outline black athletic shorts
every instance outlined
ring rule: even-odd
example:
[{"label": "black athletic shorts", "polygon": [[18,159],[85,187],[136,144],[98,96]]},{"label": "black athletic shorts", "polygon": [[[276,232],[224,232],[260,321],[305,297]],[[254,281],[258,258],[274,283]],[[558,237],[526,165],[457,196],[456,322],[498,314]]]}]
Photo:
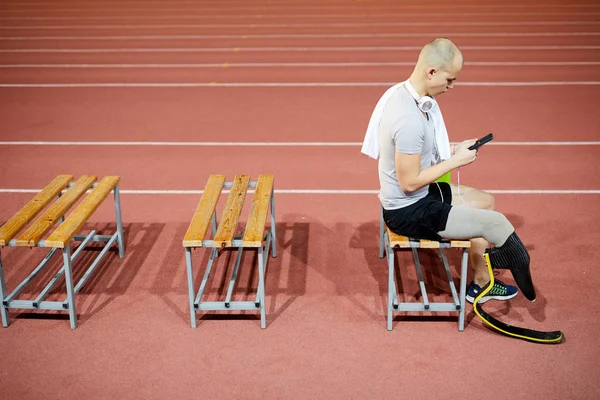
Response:
[{"label": "black athletic shorts", "polygon": [[411,205],[399,209],[391,210],[383,209],[383,216],[386,224],[390,230],[400,235],[418,239],[425,239],[438,241],[442,239],[438,232],[445,230],[448,217],[451,208],[452,194],[450,184],[443,182],[430,184],[428,194],[423,198]]}]

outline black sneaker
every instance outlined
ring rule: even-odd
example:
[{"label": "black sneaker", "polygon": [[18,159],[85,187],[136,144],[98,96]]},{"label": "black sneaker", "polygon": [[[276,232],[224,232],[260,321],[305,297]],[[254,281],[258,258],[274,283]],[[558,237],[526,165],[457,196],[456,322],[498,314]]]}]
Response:
[{"label": "black sneaker", "polygon": [[[495,279],[494,281],[494,285],[490,291],[483,297],[479,301],[480,304],[487,302],[489,300],[508,300],[513,298],[518,294],[518,289],[514,286],[504,284],[501,280]],[[467,289],[466,299],[469,303],[473,303],[475,299],[479,294],[482,290],[480,286],[476,284],[472,281],[469,285]]]}]

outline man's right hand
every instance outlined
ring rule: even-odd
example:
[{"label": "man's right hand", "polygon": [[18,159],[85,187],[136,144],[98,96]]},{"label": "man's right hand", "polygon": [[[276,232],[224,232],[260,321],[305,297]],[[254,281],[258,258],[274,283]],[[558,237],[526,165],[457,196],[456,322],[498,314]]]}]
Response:
[{"label": "man's right hand", "polygon": [[469,164],[476,160],[477,156],[477,150],[469,150],[469,147],[476,143],[476,139],[470,139],[463,142],[457,145],[454,153],[451,159],[455,162],[457,167],[464,166]]}]

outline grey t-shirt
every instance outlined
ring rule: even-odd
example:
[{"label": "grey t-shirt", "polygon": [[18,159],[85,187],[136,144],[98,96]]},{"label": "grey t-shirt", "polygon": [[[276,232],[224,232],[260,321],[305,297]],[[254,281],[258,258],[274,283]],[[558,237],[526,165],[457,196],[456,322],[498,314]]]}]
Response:
[{"label": "grey t-shirt", "polygon": [[410,194],[404,192],[398,182],[395,165],[395,151],[406,154],[414,154],[421,153],[421,170],[425,169],[438,162],[439,158],[435,144],[434,126],[431,117],[427,118],[419,109],[415,101],[405,87],[400,87],[391,97],[384,108],[379,130],[379,138],[380,154],[378,166],[380,185],[379,197],[382,205],[385,209],[397,209],[411,205],[427,195],[428,191],[428,185]]}]

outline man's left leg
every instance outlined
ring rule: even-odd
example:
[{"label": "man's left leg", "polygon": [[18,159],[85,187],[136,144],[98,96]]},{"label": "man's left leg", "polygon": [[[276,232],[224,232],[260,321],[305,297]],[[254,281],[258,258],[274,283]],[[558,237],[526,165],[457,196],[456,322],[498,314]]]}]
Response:
[{"label": "man's left leg", "polygon": [[[452,191],[452,206],[462,206],[472,208],[490,210],[494,210],[494,200],[493,196],[486,192],[471,187],[460,185],[460,193],[458,185],[450,184]],[[483,255],[489,244],[485,239],[481,238],[471,239],[471,247],[469,253],[472,267],[474,271],[474,282],[481,287],[485,286],[489,281],[489,276],[487,270],[487,266]]]},{"label": "man's left leg", "polygon": [[[486,249],[490,247],[489,243],[483,238],[475,238],[470,240],[471,244],[469,254],[473,271],[473,281],[469,286],[467,300],[472,302],[475,295],[478,292],[489,283],[490,279],[484,255]],[[494,210],[494,197],[490,194],[481,190],[462,185],[460,187],[460,191],[457,185],[451,183],[452,197],[452,205],[485,210]],[[516,287],[503,284],[502,282],[496,280],[493,290],[482,302],[486,301],[493,298],[497,299],[506,300],[515,297],[517,293]]]}]

